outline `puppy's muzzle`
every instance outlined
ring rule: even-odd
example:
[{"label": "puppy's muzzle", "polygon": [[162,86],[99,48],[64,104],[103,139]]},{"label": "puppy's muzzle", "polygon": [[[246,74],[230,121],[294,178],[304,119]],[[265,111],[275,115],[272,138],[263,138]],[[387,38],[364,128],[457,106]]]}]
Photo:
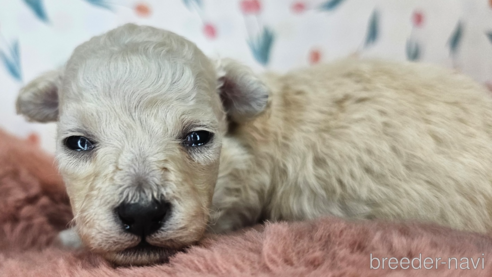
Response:
[{"label": "puppy's muzzle", "polygon": [[169,216],[170,210],[170,203],[163,201],[153,200],[151,201],[131,203],[123,203],[118,206],[116,212],[121,222],[121,226],[124,231],[138,236],[144,238],[151,235],[159,230],[165,223]]}]

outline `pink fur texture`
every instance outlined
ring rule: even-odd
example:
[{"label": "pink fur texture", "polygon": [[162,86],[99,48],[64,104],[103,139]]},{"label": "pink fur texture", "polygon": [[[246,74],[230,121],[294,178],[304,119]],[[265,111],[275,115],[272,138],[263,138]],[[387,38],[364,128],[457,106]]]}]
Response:
[{"label": "pink fur texture", "polygon": [[65,228],[72,217],[68,197],[64,191],[63,183],[54,166],[53,158],[40,151],[36,142],[36,137],[32,136],[27,140],[20,140],[11,136],[0,130],[0,247],[1,251],[10,250],[20,250],[30,248],[35,248],[39,249],[50,244],[57,233]]},{"label": "pink fur texture", "polygon": [[[150,267],[115,268],[100,258],[87,252],[64,250],[53,244],[53,240],[59,230],[64,229],[71,217],[70,209],[61,181],[54,168],[52,158],[40,152],[32,142],[19,140],[0,131],[0,276],[190,276],[492,276],[492,239],[484,235],[455,231],[441,227],[410,223],[362,222],[350,222],[334,218],[325,218],[312,221],[292,223],[268,223],[264,226],[225,236],[209,236],[198,245],[172,257],[169,263]],[[405,256],[410,259],[421,256],[421,269],[389,269],[387,260],[384,269],[371,269],[371,255],[379,259],[395,257],[399,260]],[[458,269],[449,269],[447,265],[439,264],[437,269],[424,269],[425,257],[447,261],[451,257],[458,259]],[[459,269],[462,258],[468,258],[470,270]],[[477,269],[473,269],[472,260],[479,263]]]}]

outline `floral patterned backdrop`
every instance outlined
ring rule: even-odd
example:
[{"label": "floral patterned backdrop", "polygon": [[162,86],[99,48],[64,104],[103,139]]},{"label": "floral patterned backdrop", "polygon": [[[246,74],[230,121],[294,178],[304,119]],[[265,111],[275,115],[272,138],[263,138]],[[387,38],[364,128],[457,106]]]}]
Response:
[{"label": "floral patterned backdrop", "polygon": [[192,40],[207,54],[213,57],[233,57],[260,71],[266,70],[285,71],[295,67],[330,61],[344,56],[375,57],[397,60],[407,60],[431,62],[462,71],[492,89],[492,0],[221,0],[0,0],[0,127],[20,136],[39,141],[44,149],[53,152],[55,125],[29,123],[15,113],[15,97],[20,87],[39,74],[63,64],[77,45],[94,36],[127,22],[150,25],[174,31]]}]

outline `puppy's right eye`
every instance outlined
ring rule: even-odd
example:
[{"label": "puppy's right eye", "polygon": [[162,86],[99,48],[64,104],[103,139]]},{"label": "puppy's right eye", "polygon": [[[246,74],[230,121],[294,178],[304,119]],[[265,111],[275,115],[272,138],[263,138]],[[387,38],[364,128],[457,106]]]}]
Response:
[{"label": "puppy's right eye", "polygon": [[185,146],[192,147],[197,147],[202,146],[206,144],[212,139],[213,135],[213,134],[207,131],[195,131],[188,133],[184,141]]},{"label": "puppy's right eye", "polygon": [[88,139],[84,137],[80,136],[72,136],[65,139],[64,142],[65,145],[68,149],[76,151],[88,151],[93,149],[94,148],[94,144]]}]

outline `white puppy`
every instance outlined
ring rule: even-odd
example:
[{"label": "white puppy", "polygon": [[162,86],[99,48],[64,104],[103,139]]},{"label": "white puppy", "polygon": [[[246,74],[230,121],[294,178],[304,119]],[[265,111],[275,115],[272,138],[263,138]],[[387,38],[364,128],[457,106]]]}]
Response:
[{"label": "white puppy", "polygon": [[64,68],[41,76],[24,87],[18,97],[17,110],[31,120],[41,122],[58,121],[57,150],[56,157],[71,200],[77,231],[86,247],[118,264],[146,264],[161,261],[170,253],[198,241],[206,230],[225,232],[266,220],[299,220],[331,215],[353,219],[417,220],[436,223],[456,228],[484,232],[492,226],[492,100],[483,88],[468,78],[450,71],[427,65],[348,60],[292,72],[281,76],[271,74],[259,77],[242,65],[230,60],[211,61],[191,42],[171,32],[129,24],[94,38],[78,47]]}]

